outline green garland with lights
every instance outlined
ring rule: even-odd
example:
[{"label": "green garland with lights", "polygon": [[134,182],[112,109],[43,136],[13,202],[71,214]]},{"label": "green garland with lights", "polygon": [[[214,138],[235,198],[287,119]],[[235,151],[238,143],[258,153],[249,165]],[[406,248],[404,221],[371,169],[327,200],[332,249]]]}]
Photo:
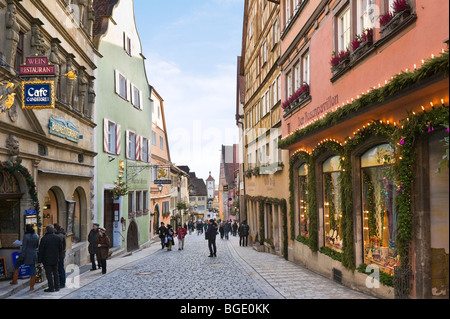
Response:
[{"label": "green garland with lights", "polygon": [[449,51],[447,50],[436,57],[428,59],[420,68],[413,71],[402,72],[394,76],[388,84],[380,88],[373,88],[368,94],[363,94],[360,98],[355,100],[351,103],[337,109],[336,111],[327,113],[323,118],[318,120],[304,128],[296,130],[290,135],[279,142],[279,148],[285,148],[296,143],[306,136],[315,132],[320,129],[325,129],[334,126],[342,120],[367,106],[380,103],[392,97],[403,90],[428,79],[441,74],[443,78],[448,77],[450,68],[449,57]]},{"label": "green garland with lights", "polygon": [[363,172],[363,181],[366,186],[367,184],[367,205],[368,217],[369,237],[377,236],[376,235],[376,219],[375,215],[376,213],[375,200],[375,196],[374,187],[370,177],[366,172]]}]

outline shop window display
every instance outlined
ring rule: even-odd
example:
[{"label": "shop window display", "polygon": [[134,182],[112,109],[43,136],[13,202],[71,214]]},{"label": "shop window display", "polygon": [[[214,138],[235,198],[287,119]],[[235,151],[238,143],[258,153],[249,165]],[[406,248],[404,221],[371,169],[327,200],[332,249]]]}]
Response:
[{"label": "shop window display", "polygon": [[18,182],[14,176],[6,172],[2,172],[0,175],[0,248],[8,248],[13,247],[13,243],[17,240],[19,240],[20,230],[20,198],[21,196]]},{"label": "shop window display", "polygon": [[394,183],[388,174],[389,164],[389,159],[392,158],[393,151],[389,144],[381,144],[367,151],[361,158],[362,193],[364,258],[364,264],[375,264],[380,267],[380,270],[392,274],[395,267],[399,264],[395,242],[397,226],[397,213],[395,209],[395,201],[396,191]]},{"label": "shop window display", "polygon": [[308,202],[307,204],[308,199],[307,180],[308,168],[306,164],[304,164],[299,168],[298,173],[299,179],[298,179],[299,209],[299,221],[300,235],[304,237],[309,237],[309,230],[308,207]]},{"label": "shop window display", "polygon": [[324,224],[325,246],[338,251],[342,251],[342,231],[340,225],[342,214],[341,207],[340,192],[341,194],[339,179],[341,173],[340,162],[340,156],[334,156],[323,162],[323,184],[324,214]]}]

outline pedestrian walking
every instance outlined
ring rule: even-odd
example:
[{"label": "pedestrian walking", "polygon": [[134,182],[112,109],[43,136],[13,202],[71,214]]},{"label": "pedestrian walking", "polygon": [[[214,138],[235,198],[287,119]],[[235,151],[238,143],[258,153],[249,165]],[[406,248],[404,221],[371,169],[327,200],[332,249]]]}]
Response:
[{"label": "pedestrian walking", "polygon": [[187,232],[186,228],[181,226],[182,225],[178,225],[177,232],[176,230],[176,235],[178,240],[178,244],[179,246],[178,250],[183,250],[184,248],[184,240]]},{"label": "pedestrian walking", "polygon": [[39,236],[35,232],[33,225],[27,224],[25,232],[22,243],[21,250],[20,254],[14,265],[13,276],[12,281],[9,283],[16,286],[18,283],[19,270],[21,265],[28,265],[30,270],[30,291],[33,291],[36,280],[36,269],[37,255],[37,251],[39,244]]},{"label": "pedestrian walking", "polygon": [[197,221],[197,235],[201,235],[199,234],[203,233],[203,226],[202,221]]},{"label": "pedestrian walking", "polygon": [[236,221],[234,221],[234,223],[232,225],[232,235],[235,237],[237,233],[238,226]]},{"label": "pedestrian walking", "polygon": [[227,241],[229,238],[229,234],[231,230],[231,222],[225,222],[224,227],[223,225],[224,231],[224,236]]},{"label": "pedestrian walking", "polygon": [[98,269],[102,268],[98,260],[97,261],[97,265],[96,267],[96,262],[95,260],[97,252],[97,244],[96,244],[99,233],[99,224],[95,223],[94,223],[92,228],[88,235],[88,240],[89,244],[88,247],[88,251],[90,255],[90,259],[92,266],[90,270],[92,271],[96,270],[98,265]]},{"label": "pedestrian walking", "polygon": [[54,224],[55,234],[62,239],[63,249],[60,254],[58,264],[59,284],[59,288],[64,288],[66,283],[66,277],[65,266],[64,261],[65,263],[66,245],[66,233],[64,229],[59,225],[58,224]]},{"label": "pedestrian walking", "polygon": [[205,234],[205,237],[208,241],[208,247],[210,251],[210,255],[207,257],[218,257],[216,256],[217,250],[216,246],[217,226],[212,218],[211,220],[210,218],[208,228]]},{"label": "pedestrian walking", "polygon": [[39,245],[38,258],[38,263],[43,264],[47,279],[48,283],[48,288],[43,292],[50,292],[59,291],[59,281],[58,266],[59,258],[63,249],[62,241],[60,237],[54,233],[54,226],[51,224],[46,226],[46,233],[41,240]]},{"label": "pedestrian walking", "polygon": [[220,238],[223,239],[224,235],[224,226],[223,224],[225,223],[221,222],[219,226],[219,228]]},{"label": "pedestrian walking", "polygon": [[239,227],[238,231],[240,239],[240,243],[239,241],[240,246],[247,246],[249,231],[250,229],[246,221],[243,221],[241,225]]},{"label": "pedestrian walking", "polygon": [[106,234],[106,229],[104,228],[99,228],[99,235],[96,242],[97,248],[97,259],[100,263],[101,264],[102,274],[106,274],[106,268],[107,264],[106,261],[109,255],[110,241],[109,237]]},{"label": "pedestrian walking", "polygon": [[167,247],[167,250],[170,251],[172,250],[172,245],[174,245],[174,232],[171,225],[167,225],[166,236],[165,243]]},{"label": "pedestrian walking", "polygon": [[164,222],[161,222],[161,226],[158,229],[158,231],[159,237],[161,241],[162,249],[164,249],[165,245],[166,232],[167,228],[164,226]]}]

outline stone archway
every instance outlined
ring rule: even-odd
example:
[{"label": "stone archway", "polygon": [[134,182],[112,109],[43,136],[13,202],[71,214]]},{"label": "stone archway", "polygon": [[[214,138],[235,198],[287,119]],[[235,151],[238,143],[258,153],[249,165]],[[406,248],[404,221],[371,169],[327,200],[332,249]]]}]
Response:
[{"label": "stone archway", "polygon": [[139,249],[139,242],[138,227],[137,223],[133,220],[131,220],[128,228],[127,235],[127,252],[134,251],[138,249]]}]

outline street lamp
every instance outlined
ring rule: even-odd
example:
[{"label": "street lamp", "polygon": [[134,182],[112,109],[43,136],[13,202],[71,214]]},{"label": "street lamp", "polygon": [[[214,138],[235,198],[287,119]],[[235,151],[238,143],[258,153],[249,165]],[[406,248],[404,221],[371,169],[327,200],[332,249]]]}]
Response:
[{"label": "street lamp", "polygon": [[163,185],[162,184],[158,184],[158,189],[160,193],[161,193],[163,189]]}]

